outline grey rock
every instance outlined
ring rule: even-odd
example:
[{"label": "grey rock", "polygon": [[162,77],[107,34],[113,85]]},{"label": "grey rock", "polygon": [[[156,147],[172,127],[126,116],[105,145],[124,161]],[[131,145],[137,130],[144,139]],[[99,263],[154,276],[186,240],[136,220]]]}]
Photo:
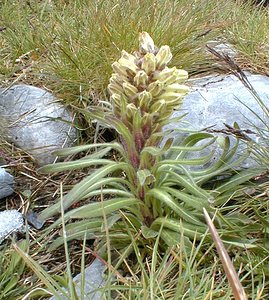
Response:
[{"label": "grey rock", "polygon": [[4,198],[10,195],[14,192],[13,188],[14,184],[14,179],[12,175],[7,172],[6,171],[4,168],[0,167],[0,199]]},{"label": "grey rock", "polygon": [[227,55],[231,58],[235,58],[238,54],[237,52],[232,45],[228,43],[224,43],[217,41],[209,41],[207,44],[208,46],[212,48],[219,53],[223,55]]},{"label": "grey rock", "polygon": [[[186,96],[181,111],[188,114],[185,121],[190,123],[188,124],[197,129],[214,125],[215,129],[223,129],[223,123],[231,124],[236,121],[240,125],[241,129],[247,129],[251,128],[255,131],[254,125],[264,127],[264,124],[251,112],[249,108],[253,109],[255,113],[263,118],[266,117],[264,112],[255,99],[242,83],[242,82],[233,75],[217,75],[198,79],[190,80],[191,90],[190,94]],[[264,103],[265,107],[269,105],[269,77],[247,73],[246,74],[248,79]]]},{"label": "grey rock", "polygon": [[66,146],[71,146],[76,138],[76,130],[70,125],[72,122],[72,116],[59,102],[52,94],[42,89],[36,87],[25,85],[17,85],[7,89],[0,89],[0,116],[1,120],[0,131],[8,141],[13,143],[22,149],[30,153],[36,160],[39,165],[43,165],[54,162],[55,157],[50,153],[54,150]]},{"label": "grey rock", "polygon": [[13,233],[16,232],[23,232],[24,230],[24,221],[23,217],[21,213],[15,210],[6,210],[1,212],[0,213],[0,243],[1,243],[9,236]]},{"label": "grey rock", "polygon": [[[185,97],[184,102],[180,110],[175,112],[172,117],[178,117],[187,113],[182,122],[169,124],[165,129],[187,128],[196,131],[200,131],[207,128],[207,131],[218,131],[227,129],[223,123],[233,126],[234,122],[238,123],[240,130],[249,132],[249,130],[254,133],[247,135],[252,141],[261,144],[266,143],[261,136],[261,130],[266,135],[268,119],[263,109],[249,91],[235,75],[218,75],[216,76],[208,76],[203,78],[190,80],[191,92]],[[246,73],[248,79],[258,94],[265,106],[269,107],[269,77]],[[258,165],[256,161],[252,156],[241,165],[242,168],[247,168]],[[241,141],[237,156],[234,159],[238,158],[247,147],[245,142]],[[183,134],[175,134],[175,144],[185,135]],[[220,156],[221,149],[217,149],[215,160]],[[226,135],[219,133],[214,133],[215,135],[220,136]],[[207,149],[207,151],[212,150],[212,146]],[[232,138],[233,144],[236,140]],[[260,120],[257,116],[260,116]]]},{"label": "grey rock", "polygon": [[[102,292],[100,291],[95,291],[95,290],[103,287],[105,283],[105,280],[103,276],[104,271],[106,267],[103,262],[98,259],[95,259],[91,265],[85,268],[85,272],[84,277],[85,275],[84,291],[81,291],[81,274],[76,275],[73,280],[75,284],[76,289],[79,299],[82,292],[84,293],[84,299],[87,300],[99,300],[103,299],[102,296]],[[70,299],[63,296],[60,296],[62,300],[68,299]],[[54,296],[49,299],[51,300],[55,300],[58,299]]]}]

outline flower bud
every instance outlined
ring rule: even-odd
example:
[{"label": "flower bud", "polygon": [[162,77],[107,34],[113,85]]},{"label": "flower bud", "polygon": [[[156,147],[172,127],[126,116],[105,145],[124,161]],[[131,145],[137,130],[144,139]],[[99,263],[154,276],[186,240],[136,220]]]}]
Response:
[{"label": "flower bud", "polygon": [[122,55],[121,57],[130,61],[133,63],[137,62],[136,61],[136,57],[133,55],[124,50],[122,50],[121,55]]},{"label": "flower bud", "polygon": [[147,32],[143,32],[139,34],[140,53],[141,52],[143,54],[150,53],[154,53],[155,49],[154,41],[153,40]]},{"label": "flower bud", "polygon": [[169,91],[165,92],[160,95],[159,95],[158,99],[167,101],[174,100],[174,99],[179,97],[183,97],[187,92],[183,93],[179,92],[172,92]]},{"label": "flower bud", "polygon": [[157,68],[161,68],[166,66],[170,61],[172,58],[172,54],[169,46],[165,45],[160,48],[156,56],[157,66]]},{"label": "flower bud", "polygon": [[121,96],[118,94],[114,94],[111,96],[111,100],[113,107],[113,111],[115,112],[119,112],[121,105]]},{"label": "flower bud", "polygon": [[156,81],[155,81],[149,84],[148,89],[147,87],[148,92],[150,92],[152,96],[153,97],[158,96],[162,91],[164,87],[164,84],[158,80]]},{"label": "flower bud", "polygon": [[136,87],[131,84],[127,82],[124,82],[123,84],[123,88],[124,92],[127,97],[134,97],[137,93],[138,91]]},{"label": "flower bud", "polygon": [[189,87],[188,86],[176,83],[172,83],[174,84],[171,84],[165,87],[165,92],[169,92],[180,93],[185,94],[189,91]]},{"label": "flower bud", "polygon": [[152,53],[148,53],[144,56],[141,67],[147,74],[148,76],[151,72],[155,71],[156,67],[156,59],[154,54]]},{"label": "flower bud", "polygon": [[175,82],[177,83],[181,83],[185,82],[188,78],[188,72],[182,69],[176,69],[175,74],[176,72],[177,77]]},{"label": "flower bud", "polygon": [[159,113],[165,109],[166,105],[166,101],[164,100],[160,100],[156,102],[151,106],[150,111],[152,113]]},{"label": "flower bud", "polygon": [[137,74],[135,73],[139,70],[135,63],[125,58],[121,57],[118,61],[118,62],[122,68],[126,70],[126,73],[131,72],[133,74]]},{"label": "flower bud", "polygon": [[132,123],[133,121],[133,117],[137,109],[137,107],[132,103],[131,103],[127,105],[126,108],[126,114],[128,121]]},{"label": "flower bud", "polygon": [[141,70],[140,71],[139,70],[134,78],[134,82],[137,87],[141,86],[145,86],[148,82],[148,75],[144,72],[146,71]]},{"label": "flower bud", "polygon": [[108,85],[108,89],[111,95],[115,94],[119,94],[119,95],[123,92],[123,88],[122,86],[115,83],[111,83]]},{"label": "flower bud", "polygon": [[168,78],[173,75],[176,70],[176,67],[170,68],[167,67],[165,68],[161,71],[157,71],[154,73],[153,80],[159,80],[161,82],[165,81]]},{"label": "flower bud", "polygon": [[113,63],[112,66],[113,71],[117,74],[121,76],[126,77],[128,76],[126,68],[125,68],[116,61],[116,62]]},{"label": "flower bud", "polygon": [[139,101],[138,105],[141,109],[143,111],[148,111],[151,104],[152,98],[152,97],[151,93],[150,93],[146,91],[141,91],[143,92],[139,93],[138,97],[138,101]]}]

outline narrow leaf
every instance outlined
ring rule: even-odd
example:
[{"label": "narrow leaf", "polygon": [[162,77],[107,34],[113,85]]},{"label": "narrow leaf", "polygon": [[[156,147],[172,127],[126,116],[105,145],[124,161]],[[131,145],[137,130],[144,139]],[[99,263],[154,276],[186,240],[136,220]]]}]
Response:
[{"label": "narrow leaf", "polygon": [[182,201],[187,205],[193,208],[199,210],[197,211],[202,211],[204,206],[205,207],[210,208],[209,205],[209,201],[205,200],[204,198],[200,198],[197,196],[188,194],[177,189],[169,187],[163,187],[163,190],[174,196],[176,198]]},{"label": "narrow leaf", "polygon": [[205,225],[201,226],[195,226],[197,225],[187,223],[181,220],[178,220],[170,218],[159,217],[152,223],[151,228],[154,230],[158,231],[161,227],[162,226],[171,230],[178,233],[181,233],[188,237],[192,239],[194,238],[201,239],[205,233],[206,231],[206,227]]},{"label": "narrow leaf", "polygon": [[212,158],[214,154],[214,151],[211,151],[210,154],[207,155],[202,157],[196,158],[191,159],[185,158],[180,159],[178,158],[174,160],[168,159],[162,160],[161,162],[157,163],[157,166],[166,165],[183,165],[198,166],[207,164]]},{"label": "narrow leaf", "polygon": [[[81,181],[81,182],[74,186],[74,188],[65,196],[64,197],[63,206],[64,204],[64,209],[66,209],[79,200],[88,192],[86,191],[90,192],[88,187],[90,187],[96,183],[100,182],[102,179],[110,173],[116,170],[121,169],[127,165],[125,163],[121,163],[115,162],[101,168],[92,173],[92,174]],[[60,212],[60,202],[57,202],[57,203],[47,208],[41,212],[38,218],[41,222],[52,216]],[[100,187],[99,185],[98,188]]]},{"label": "narrow leaf", "polygon": [[165,173],[167,173],[171,175],[167,181],[165,185],[170,185],[168,186],[175,185],[179,185],[184,188],[190,193],[195,196],[197,196],[204,199],[205,201],[209,201],[212,197],[206,190],[201,188],[195,183],[193,178],[187,173],[188,176],[181,175],[176,173],[172,171],[169,171]]},{"label": "narrow leaf", "polygon": [[165,205],[166,205],[171,208],[172,211],[177,214],[183,219],[193,224],[199,225],[203,225],[203,223],[199,220],[194,217],[192,212],[187,210],[181,205],[168,193],[156,188],[154,188],[148,192],[148,195],[154,197],[160,201]]},{"label": "narrow leaf", "polygon": [[63,162],[47,165],[43,167],[41,167],[38,171],[42,173],[49,173],[60,172],[68,170],[73,170],[80,169],[91,166],[112,164],[111,163],[112,161],[108,159],[99,159],[83,158],[78,160],[67,162]]},{"label": "narrow leaf", "polygon": [[99,217],[103,215],[104,212],[106,215],[118,210],[123,209],[128,209],[128,207],[139,204],[140,202],[138,199],[134,198],[114,198],[116,199],[107,200],[102,203],[101,202],[88,204],[78,208],[71,211],[70,212],[69,217],[72,218],[88,218]]},{"label": "narrow leaf", "polygon": [[53,155],[58,156],[67,156],[72,155],[85,151],[96,148],[105,148],[118,150],[120,153],[123,149],[122,147],[119,143],[113,142],[111,143],[97,143],[85,145],[78,146],[67,148],[65,148],[53,151]]},{"label": "narrow leaf", "polygon": [[234,188],[238,188],[239,185],[248,181],[256,175],[260,174],[262,170],[258,169],[252,169],[254,170],[249,169],[240,172],[232,177],[231,178],[229,181],[223,184],[215,190],[219,193],[222,193],[226,191],[230,191],[234,189]]},{"label": "narrow leaf", "polygon": [[158,231],[155,231],[146,226],[141,226],[141,230],[142,234],[144,237],[144,238],[148,239],[157,237],[159,233]]},{"label": "narrow leaf", "polygon": [[173,231],[168,229],[162,229],[161,233],[161,237],[165,242],[168,246],[172,247],[176,245],[179,245],[183,243],[184,247],[187,252],[187,253],[191,253],[192,245],[189,238],[183,235],[182,233]]}]

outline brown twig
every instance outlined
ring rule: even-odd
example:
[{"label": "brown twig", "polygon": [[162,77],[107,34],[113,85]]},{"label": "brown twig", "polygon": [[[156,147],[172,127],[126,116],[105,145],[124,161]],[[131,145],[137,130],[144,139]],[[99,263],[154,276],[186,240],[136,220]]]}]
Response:
[{"label": "brown twig", "polygon": [[231,287],[233,291],[234,296],[236,300],[247,300],[247,297],[240,281],[238,275],[235,270],[231,260],[224,246],[214,225],[205,208],[203,208],[205,218],[214,242],[217,249],[217,251],[222,262],[224,269],[229,281]]}]

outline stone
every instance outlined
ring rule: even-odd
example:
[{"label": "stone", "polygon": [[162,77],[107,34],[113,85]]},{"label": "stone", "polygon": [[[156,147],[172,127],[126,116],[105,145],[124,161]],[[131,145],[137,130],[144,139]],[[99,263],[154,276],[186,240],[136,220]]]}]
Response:
[{"label": "stone", "polygon": [[[265,137],[268,130],[265,124],[268,124],[268,117],[263,108],[257,101],[249,91],[237,77],[233,75],[217,75],[215,76],[209,76],[202,78],[188,80],[191,87],[191,91],[185,98],[182,106],[179,111],[175,111],[172,117],[179,117],[186,113],[187,115],[178,123],[169,124],[166,129],[188,128],[195,131],[199,131],[203,130],[207,132],[213,132],[214,135],[221,136],[227,135],[219,131],[228,131],[225,124],[233,127],[234,122],[237,122],[242,132],[255,143],[262,144],[266,142],[258,131],[262,129]],[[269,77],[249,73],[245,72],[246,76],[253,87],[256,91],[266,107],[269,107]],[[240,166],[244,169],[258,165],[254,157],[250,157]],[[242,152],[247,147],[245,142],[241,141],[236,158],[235,159],[239,158]],[[175,145],[185,134],[178,134],[174,133]],[[221,150],[217,148],[216,155],[213,159],[214,161],[219,157]],[[207,151],[212,150],[212,146],[207,148]],[[236,139],[232,139],[233,144]]]},{"label": "stone", "polygon": [[0,199],[4,198],[10,195],[14,192],[13,188],[14,184],[14,179],[12,175],[7,172],[6,171],[4,168],[0,167]]},{"label": "stone", "polygon": [[[91,265],[85,268],[85,275],[84,273],[85,278],[84,291],[83,291],[81,291],[81,274],[76,275],[73,280],[75,284],[77,294],[80,300],[81,296],[82,292],[84,293],[84,299],[95,300],[99,300],[104,299],[104,297],[102,297],[102,291],[94,291],[103,287],[105,283],[105,280],[103,274],[106,268],[105,264],[100,260],[99,259],[95,259],[91,264]],[[70,299],[63,296],[59,295],[58,296],[57,298],[54,296],[50,298],[50,300],[54,300],[59,299],[60,296],[62,300]]]},{"label": "stone", "polygon": [[7,210],[0,212],[0,243],[1,243],[13,233],[16,232],[24,232],[24,219],[21,213],[16,210]]},{"label": "stone", "polygon": [[227,55],[231,58],[235,58],[238,54],[237,52],[232,45],[228,43],[224,43],[217,41],[211,41],[207,42],[207,45],[217,52],[223,55]]},{"label": "stone", "polygon": [[27,85],[16,85],[7,89],[0,89],[0,111],[1,125],[0,132],[9,142],[13,143],[30,154],[35,158],[38,165],[41,166],[52,162],[56,159],[52,154],[52,150],[71,146],[76,138],[76,131],[72,124],[72,116],[52,94],[40,88]]}]

